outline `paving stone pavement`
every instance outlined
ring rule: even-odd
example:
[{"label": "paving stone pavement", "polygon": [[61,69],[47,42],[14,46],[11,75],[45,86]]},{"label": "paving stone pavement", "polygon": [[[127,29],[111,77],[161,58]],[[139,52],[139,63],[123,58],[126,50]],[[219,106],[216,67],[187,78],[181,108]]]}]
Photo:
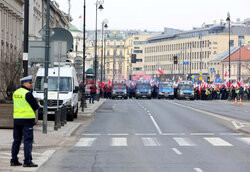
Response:
[{"label": "paving stone pavement", "polygon": [[[40,166],[49,159],[49,157],[53,155],[57,148],[61,146],[65,141],[67,137],[71,136],[76,129],[81,126],[82,122],[80,117],[87,117],[92,116],[95,112],[106,100],[101,98],[100,101],[96,101],[95,104],[89,104],[87,101],[87,108],[84,109],[84,112],[81,111],[81,107],[79,106],[79,110],[78,113],[79,119],[75,120],[76,121],[69,122],[56,131],[54,129],[54,121],[47,121],[47,134],[43,134],[43,121],[39,120],[37,124],[34,127],[34,140],[33,149],[32,153],[35,164],[36,163]],[[10,164],[11,152],[11,147],[13,140],[13,129],[0,129],[0,171],[34,171],[37,169],[35,168],[30,169],[30,168],[17,167],[10,167],[9,162]],[[20,161],[21,163],[23,159],[23,145],[22,143],[19,155]]]}]

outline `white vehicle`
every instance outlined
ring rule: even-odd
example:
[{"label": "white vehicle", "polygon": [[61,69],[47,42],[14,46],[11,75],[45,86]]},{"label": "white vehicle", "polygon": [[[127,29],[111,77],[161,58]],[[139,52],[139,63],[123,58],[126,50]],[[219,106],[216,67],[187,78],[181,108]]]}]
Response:
[{"label": "white vehicle", "polygon": [[[73,66],[64,66],[60,68],[60,72],[57,67],[51,68],[49,68],[48,73],[48,105],[47,103],[48,111],[48,115],[50,114],[54,115],[56,110],[57,110],[57,98],[59,101],[58,100],[59,107],[65,106],[67,110],[67,120],[72,121],[73,121],[73,118],[77,118],[78,108],[78,94],[79,86],[76,75],[76,72]],[[40,107],[38,111],[38,115],[39,119],[42,119],[43,114],[44,94],[44,68],[40,68],[37,73],[35,80],[35,83],[33,93],[34,97],[38,99],[38,103]],[[58,80],[58,71],[59,71],[59,76],[60,76]],[[59,90],[59,96],[58,93],[58,88]],[[59,89],[58,86],[58,82],[59,84]]]}]

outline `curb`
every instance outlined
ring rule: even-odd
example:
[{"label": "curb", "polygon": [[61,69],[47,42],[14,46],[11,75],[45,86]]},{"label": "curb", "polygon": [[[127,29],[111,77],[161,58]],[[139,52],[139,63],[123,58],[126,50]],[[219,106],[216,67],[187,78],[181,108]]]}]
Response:
[{"label": "curb", "polygon": [[[93,116],[96,111],[106,100],[105,98],[101,103],[95,106],[94,106],[92,110],[84,114],[84,111],[83,113],[79,112],[82,116],[86,116],[90,117]],[[64,141],[61,142],[57,144],[49,145],[37,145],[37,146],[33,144],[33,149],[42,149],[51,148],[55,148],[63,144]],[[78,123],[67,131],[65,133],[62,137],[68,137],[72,135],[76,130],[82,126],[82,123]],[[13,145],[4,145],[0,147],[0,151],[11,151],[11,146]],[[21,150],[22,150],[24,145],[22,143],[20,149]]]}]

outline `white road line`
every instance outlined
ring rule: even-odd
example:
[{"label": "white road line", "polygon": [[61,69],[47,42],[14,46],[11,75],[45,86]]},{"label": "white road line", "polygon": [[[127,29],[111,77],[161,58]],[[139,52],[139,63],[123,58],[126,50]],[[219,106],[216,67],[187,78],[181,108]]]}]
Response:
[{"label": "white road line", "polygon": [[158,132],[158,134],[160,134],[161,136],[162,132],[160,128],[156,122],[153,116],[150,116],[150,117]]},{"label": "white road line", "polygon": [[232,123],[236,129],[240,129],[240,128],[244,127],[244,125],[237,121],[232,121]]},{"label": "white road line", "polygon": [[76,144],[75,146],[78,147],[88,147],[92,146],[92,145],[96,139],[97,138],[81,138]]},{"label": "white road line", "polygon": [[178,146],[195,146],[195,144],[189,139],[187,138],[177,137],[172,138],[180,145]]},{"label": "white road line", "polygon": [[112,138],[111,142],[111,146],[127,146],[127,138]]},{"label": "white road line", "polygon": [[110,134],[110,133],[107,135],[112,136],[128,136],[130,134],[124,133],[120,133]]},{"label": "white road line", "polygon": [[193,169],[197,172],[203,172],[203,170],[199,168],[195,168]]},{"label": "white road line", "polygon": [[190,133],[190,135],[197,136],[211,135],[216,135],[213,133]]},{"label": "white road line", "polygon": [[218,137],[204,137],[204,139],[208,141],[208,142],[214,146],[233,146],[233,145],[226,141]]},{"label": "white road line", "polygon": [[161,135],[169,136],[178,135],[187,135],[184,133],[162,133]]},{"label": "white road line", "polygon": [[183,154],[176,148],[172,148],[172,149],[176,154],[181,155]]},{"label": "white road line", "polygon": [[160,145],[159,141],[155,138],[147,138],[143,137],[142,139],[144,146],[160,146]]},{"label": "white road line", "polygon": [[92,133],[89,134],[85,133],[87,134],[83,134],[81,135],[90,136],[100,136],[102,134],[90,134]]},{"label": "white road line", "polygon": [[135,135],[140,136],[147,136],[158,135],[155,133],[135,133]]},{"label": "white road line", "polygon": [[238,138],[239,140],[249,145],[250,145],[250,138],[242,137],[243,138]]},{"label": "white road line", "polygon": [[224,135],[233,136],[239,136],[244,134],[241,133],[220,133],[220,135]]}]

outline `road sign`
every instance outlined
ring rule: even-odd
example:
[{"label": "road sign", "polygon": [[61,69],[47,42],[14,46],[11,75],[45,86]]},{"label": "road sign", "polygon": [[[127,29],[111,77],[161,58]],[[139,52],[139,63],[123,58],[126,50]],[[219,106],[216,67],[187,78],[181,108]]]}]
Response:
[{"label": "road sign", "polygon": [[218,74],[215,75],[216,78],[220,78],[220,75]]},{"label": "road sign", "polygon": [[215,83],[220,83],[220,78],[216,78],[215,81]]},{"label": "road sign", "polygon": [[210,68],[210,72],[213,73],[215,72],[215,68]]}]

